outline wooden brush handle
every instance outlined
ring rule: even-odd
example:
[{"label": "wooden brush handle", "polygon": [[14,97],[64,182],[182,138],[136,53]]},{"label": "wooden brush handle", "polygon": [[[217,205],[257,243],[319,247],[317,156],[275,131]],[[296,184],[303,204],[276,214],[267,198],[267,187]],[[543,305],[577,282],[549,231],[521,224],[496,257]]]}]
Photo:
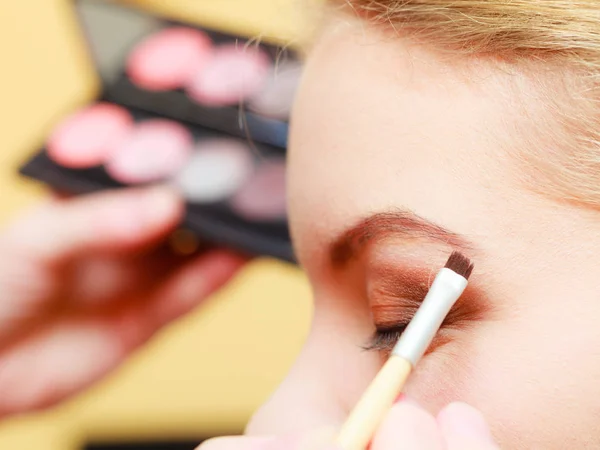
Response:
[{"label": "wooden brush handle", "polygon": [[401,392],[412,369],[411,364],[406,360],[397,356],[392,356],[385,364],[365,392],[351,413],[341,430],[336,440],[336,444],[345,450],[364,450],[368,445],[377,429]]}]

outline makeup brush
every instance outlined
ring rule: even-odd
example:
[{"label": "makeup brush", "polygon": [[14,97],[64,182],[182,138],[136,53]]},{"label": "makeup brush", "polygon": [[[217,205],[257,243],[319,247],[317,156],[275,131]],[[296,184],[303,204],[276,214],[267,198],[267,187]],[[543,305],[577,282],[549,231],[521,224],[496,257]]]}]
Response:
[{"label": "makeup brush", "polygon": [[364,450],[368,445],[376,430],[402,390],[409,375],[428,348],[450,310],[467,286],[467,281],[473,269],[473,265],[470,260],[459,252],[454,251],[445,265],[436,276],[423,302],[399,339],[389,358],[365,392],[351,413],[341,430],[335,443],[344,450]]}]

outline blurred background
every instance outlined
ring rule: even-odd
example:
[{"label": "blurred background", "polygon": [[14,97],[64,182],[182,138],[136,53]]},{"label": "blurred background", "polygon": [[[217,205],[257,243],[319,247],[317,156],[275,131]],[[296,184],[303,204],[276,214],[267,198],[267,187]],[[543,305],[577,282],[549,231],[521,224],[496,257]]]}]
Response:
[{"label": "blurred background", "polygon": [[[311,313],[310,291],[304,276],[292,265],[266,259],[255,262],[203,307],[164,331],[112,376],[77,398],[49,411],[0,423],[0,449],[88,450],[192,449],[203,439],[224,434],[240,433],[254,409],[266,399],[289,369],[305,338]],[[0,2],[0,53],[2,60],[0,75],[0,224],[4,224],[20,211],[38,201],[46,192],[40,185],[17,176],[17,168],[39,148],[51,125],[75,106],[92,98],[97,88],[97,77],[86,51],[86,46],[70,0],[21,0]],[[136,6],[227,32],[251,37],[258,36],[281,43],[295,42],[307,31],[307,20],[296,0],[136,0]]]}]

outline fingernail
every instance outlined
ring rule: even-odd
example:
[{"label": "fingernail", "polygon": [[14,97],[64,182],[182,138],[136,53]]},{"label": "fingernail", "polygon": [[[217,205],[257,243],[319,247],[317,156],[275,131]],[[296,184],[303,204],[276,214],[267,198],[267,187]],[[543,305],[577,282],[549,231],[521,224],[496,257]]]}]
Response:
[{"label": "fingernail", "polygon": [[446,425],[451,428],[453,432],[478,440],[493,443],[494,440],[488,425],[483,415],[476,409],[464,403],[454,403],[446,407],[443,413]]}]

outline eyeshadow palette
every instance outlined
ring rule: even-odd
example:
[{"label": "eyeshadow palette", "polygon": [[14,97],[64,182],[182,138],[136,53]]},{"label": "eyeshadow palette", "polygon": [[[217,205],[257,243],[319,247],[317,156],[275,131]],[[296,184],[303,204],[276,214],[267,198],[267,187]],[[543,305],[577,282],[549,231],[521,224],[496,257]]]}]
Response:
[{"label": "eyeshadow palette", "polygon": [[178,235],[213,244],[228,246],[250,254],[271,256],[287,261],[294,261],[287,225],[285,197],[285,158],[289,113],[302,68],[300,61],[291,51],[208,29],[163,18],[107,0],[80,0],[75,5],[103,86],[98,99],[58,121],[47,138],[43,148],[20,169],[23,175],[42,181],[61,191],[79,194],[120,187],[167,183],[177,188],[186,200],[186,215]]},{"label": "eyeshadow palette", "polygon": [[294,53],[276,46],[255,43],[251,40],[154,16],[148,13],[107,0],[79,0],[76,4],[78,15],[88,42],[91,54],[103,83],[103,99],[123,106],[137,108],[162,115],[284,148],[286,144],[289,112],[301,72],[301,65]]}]

